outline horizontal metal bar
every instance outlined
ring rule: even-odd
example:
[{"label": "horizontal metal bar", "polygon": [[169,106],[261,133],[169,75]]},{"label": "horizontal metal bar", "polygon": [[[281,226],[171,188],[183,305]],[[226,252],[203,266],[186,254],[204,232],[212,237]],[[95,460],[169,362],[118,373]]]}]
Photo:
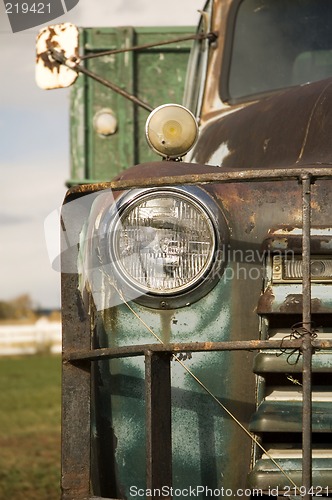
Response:
[{"label": "horizontal metal bar", "polygon": [[[261,182],[270,181],[300,180],[306,174],[310,175],[313,180],[332,178],[332,169],[329,165],[328,167],[321,168],[295,169],[291,168],[287,169],[252,170],[226,171],[215,172],[215,166],[213,172],[209,172],[196,174],[190,174],[171,176],[151,177],[122,180],[75,186],[71,188],[70,193],[84,193],[97,190],[95,189],[111,189],[115,191],[127,189],[150,187],[157,187],[187,184],[187,185],[194,184],[224,183],[236,182],[257,181]],[[205,170],[208,170],[208,165]]]},{"label": "horizontal metal bar", "polygon": [[[65,354],[64,360],[70,362],[86,360],[94,361],[103,359],[129,357],[145,355],[148,351],[157,352],[170,352],[174,353],[185,352],[207,352],[220,351],[243,350],[278,349],[297,349],[301,347],[302,343],[301,339],[293,340],[262,340],[240,341],[216,342],[171,343],[169,344],[153,344],[135,345],[113,348],[105,348],[90,350],[81,350]],[[319,349],[328,349],[332,348],[332,340],[314,340],[312,343],[313,347]]]}]

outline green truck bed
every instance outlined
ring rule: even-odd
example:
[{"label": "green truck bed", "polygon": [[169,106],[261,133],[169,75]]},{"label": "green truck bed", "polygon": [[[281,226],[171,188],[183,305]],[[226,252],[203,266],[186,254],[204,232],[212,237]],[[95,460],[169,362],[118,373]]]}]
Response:
[{"label": "green truck bed", "polygon": [[[144,132],[145,122],[149,113],[113,91],[84,75],[80,75],[71,93],[71,179],[67,182],[69,186],[77,184],[109,180],[128,167],[141,162],[156,160],[156,155],[147,146]],[[92,71],[134,94],[154,108],[165,103],[182,103],[188,59],[192,41],[185,41],[164,46],[104,56],[85,60],[86,67]],[[194,33],[195,27],[152,27],[146,28],[121,27],[117,28],[85,28],[80,31],[80,44],[83,56],[103,51],[146,44],[186,36]],[[114,135],[104,136],[97,133],[93,125],[95,114],[104,109],[111,109],[117,120],[117,130]]]}]

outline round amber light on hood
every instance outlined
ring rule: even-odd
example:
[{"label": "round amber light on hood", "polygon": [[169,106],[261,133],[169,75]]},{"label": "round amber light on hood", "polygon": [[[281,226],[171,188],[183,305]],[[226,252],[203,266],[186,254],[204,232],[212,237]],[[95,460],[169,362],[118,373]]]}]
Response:
[{"label": "round amber light on hood", "polygon": [[198,136],[198,127],[197,122],[194,116],[189,110],[182,106],[177,104],[165,104],[153,110],[149,116],[146,123],[146,134],[147,140],[152,149],[163,157],[172,159],[182,157],[192,148],[196,141]]}]

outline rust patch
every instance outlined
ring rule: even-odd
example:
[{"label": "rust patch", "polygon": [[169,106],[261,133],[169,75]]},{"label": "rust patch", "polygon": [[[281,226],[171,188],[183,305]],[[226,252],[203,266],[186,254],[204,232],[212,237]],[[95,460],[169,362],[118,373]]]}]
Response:
[{"label": "rust patch", "polygon": [[[233,112],[226,115],[220,114],[219,118],[205,126],[194,150],[195,161],[199,163],[209,163],[211,156],[215,162],[227,168],[272,168],[287,167],[300,164],[307,165],[313,162],[326,163],[331,161],[331,154],[327,139],[331,124],[332,90],[330,81],[323,80],[281,91],[254,103],[249,103],[238,108],[232,107]],[[228,149],[232,153],[223,158],[221,145],[227,144]],[[282,125],[287,122],[287,129]]]},{"label": "rust patch", "polygon": [[287,249],[288,247],[288,238],[284,237],[285,238],[273,238],[266,240],[266,248],[270,250],[280,250]]},{"label": "rust patch", "polygon": [[37,38],[36,45],[36,83],[40,88],[45,89],[65,88],[74,83],[78,76],[76,69],[76,64],[78,60],[78,31],[77,27],[70,23],[64,23],[64,24],[49,26],[41,30]]},{"label": "rust patch", "polygon": [[47,51],[41,53],[37,53],[36,57],[36,61],[42,60],[43,64],[47,68],[51,71],[55,70],[58,74],[60,72],[60,68],[62,64],[54,59],[50,59],[50,50],[54,49],[58,49],[61,54],[64,55],[64,52],[59,45],[54,39],[56,35],[55,29],[50,26],[48,27],[49,35],[45,42]]},{"label": "rust patch", "polygon": [[118,332],[118,307],[112,307],[107,309],[103,311],[104,317],[104,319],[106,330],[110,330],[115,336]]},{"label": "rust patch", "polygon": [[265,291],[260,297],[258,302],[257,313],[260,314],[270,312],[275,299],[275,295],[273,293],[272,287],[269,286]]},{"label": "rust patch", "polygon": [[[280,312],[285,313],[292,313],[301,314],[303,310],[303,298],[302,294],[289,294],[283,304],[279,307]],[[311,313],[319,313],[321,310],[321,301],[317,298],[311,299]]]},{"label": "rust patch", "polygon": [[288,295],[283,303],[280,307],[280,312],[285,313],[301,313],[302,311],[302,294],[291,294],[289,295]]},{"label": "rust patch", "polygon": [[213,342],[205,342],[204,345],[204,349],[207,349],[208,350],[213,348]]},{"label": "rust patch", "polygon": [[273,233],[275,233],[279,231],[286,232],[293,232],[296,228],[295,226],[289,225],[283,225],[272,229],[268,232]]},{"label": "rust patch", "polygon": [[317,299],[319,298],[315,298],[311,300],[311,311],[312,313],[316,313],[321,312],[322,306],[321,300]]},{"label": "rust patch", "polygon": [[250,219],[245,229],[245,231],[248,235],[249,234],[255,229],[256,223],[255,218],[255,214],[253,213],[250,217]]},{"label": "rust patch", "polygon": [[[262,247],[263,250],[268,250],[272,251],[277,250],[284,250],[288,249],[296,253],[302,253],[302,236],[301,232],[295,234],[295,230],[297,229],[301,231],[303,227],[283,226],[270,229],[267,236],[264,240]],[[331,236],[324,234],[321,235],[317,234],[311,234],[310,242],[311,248],[311,254],[326,254],[331,253],[332,247],[332,233]],[[313,226],[311,231],[323,229],[329,230],[329,227]]]},{"label": "rust patch", "polygon": [[174,311],[172,310],[161,310],[160,312],[159,310],[161,322],[161,338],[164,344],[169,344],[171,340],[172,326],[174,318]]}]

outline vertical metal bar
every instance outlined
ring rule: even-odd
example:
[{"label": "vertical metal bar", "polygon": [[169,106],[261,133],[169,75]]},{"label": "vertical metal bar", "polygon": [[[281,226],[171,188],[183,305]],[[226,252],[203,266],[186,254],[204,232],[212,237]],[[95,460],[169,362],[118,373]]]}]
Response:
[{"label": "vertical metal bar", "polygon": [[[63,361],[62,368],[62,478],[61,482],[62,494],[62,500],[79,500],[89,497],[90,489],[90,362],[82,362],[78,365],[74,365],[69,362]],[[83,346],[88,347],[90,340],[89,324],[88,317],[83,314],[77,288],[77,275],[62,274],[62,298],[63,310],[62,314],[63,330],[63,352],[64,358],[69,351]]]},{"label": "vertical metal bar", "polygon": [[310,237],[311,215],[311,180],[310,175],[306,174],[302,176],[302,223],[303,227],[302,248],[303,284],[302,292],[303,296],[303,306],[302,319],[304,331],[304,335],[302,344],[303,364],[302,374],[303,378],[302,382],[303,386],[302,435],[302,485],[305,489],[305,493],[304,500],[310,500],[311,498],[309,491],[312,485],[312,355],[313,349],[311,335],[311,280],[310,257]]},{"label": "vertical metal bar", "polygon": [[69,356],[72,352],[81,349],[87,350],[91,349],[91,316],[88,312],[88,306],[83,300],[78,288],[78,277],[77,268],[79,235],[90,209],[89,204],[75,196],[68,193],[61,211],[61,264],[62,268],[61,285],[62,315],[62,352],[63,356],[62,369],[62,477],[61,481],[62,493],[62,500],[81,500],[90,496],[90,472],[91,434],[90,430],[91,366],[90,362],[68,362]]},{"label": "vertical metal bar", "polygon": [[[172,456],[171,433],[171,374],[170,365],[171,353],[153,353],[149,351],[145,356],[146,411],[146,466],[147,488],[156,492],[152,496],[147,498],[155,499],[164,498],[162,499],[172,498],[162,495],[162,487],[170,488],[172,484]],[[157,490],[161,490],[159,495]]]}]

